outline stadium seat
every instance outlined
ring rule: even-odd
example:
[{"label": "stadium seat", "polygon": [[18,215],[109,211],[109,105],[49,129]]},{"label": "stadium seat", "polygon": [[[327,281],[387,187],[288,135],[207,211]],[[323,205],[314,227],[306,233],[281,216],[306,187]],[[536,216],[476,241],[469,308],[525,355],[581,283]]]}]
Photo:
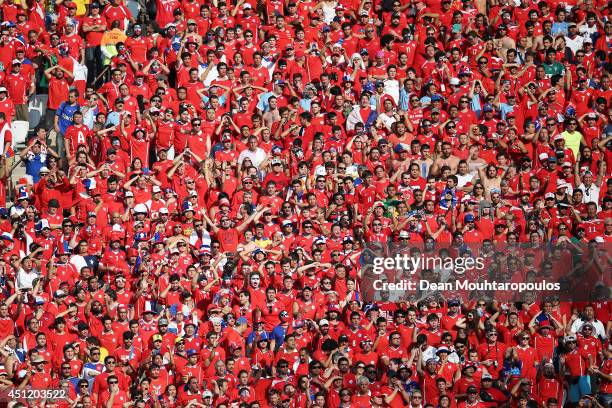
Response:
[{"label": "stadium seat", "polygon": [[13,136],[13,148],[19,145],[24,145],[26,141],[27,136],[29,129],[29,121],[12,121],[11,125],[11,129]]}]

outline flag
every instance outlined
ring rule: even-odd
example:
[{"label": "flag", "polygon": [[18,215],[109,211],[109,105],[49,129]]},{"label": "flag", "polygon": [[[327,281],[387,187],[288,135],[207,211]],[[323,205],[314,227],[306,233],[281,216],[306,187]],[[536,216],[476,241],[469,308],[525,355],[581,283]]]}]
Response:
[{"label": "flag", "polygon": [[30,248],[31,245],[34,241],[33,237],[29,234],[27,229],[24,228],[25,245],[25,249],[26,255],[29,255],[31,253]]}]

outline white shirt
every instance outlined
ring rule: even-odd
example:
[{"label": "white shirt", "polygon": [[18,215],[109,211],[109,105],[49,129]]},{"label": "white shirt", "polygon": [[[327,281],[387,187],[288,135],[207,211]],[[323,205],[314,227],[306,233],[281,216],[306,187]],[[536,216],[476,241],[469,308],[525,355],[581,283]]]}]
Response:
[{"label": "white shirt", "polygon": [[579,50],[582,49],[584,38],[582,35],[576,35],[576,37],[572,40],[569,36],[565,36],[566,46],[570,48],[574,54]]},{"label": "white shirt", "polygon": [[474,176],[473,174],[469,173],[468,173],[464,175],[455,174],[458,180],[457,188],[461,188],[465,186],[466,184],[471,182],[473,180]]},{"label": "white shirt", "polygon": [[41,276],[39,274],[36,269],[32,269],[29,273],[21,268],[18,272],[16,281],[17,285],[17,289],[29,288],[29,289],[33,288],[33,281]]},{"label": "white shirt", "polygon": [[600,188],[593,183],[588,189],[583,182],[576,188],[583,192],[583,200],[582,202],[586,204],[590,202],[593,202],[597,204],[599,210],[601,210],[599,203],[599,198]]},{"label": "white shirt", "polygon": [[[606,332],[604,326],[600,321],[596,319],[590,322],[594,327],[595,331],[594,336],[606,339]],[[572,333],[576,333],[580,331],[582,327],[587,321],[580,319],[575,320],[570,329]]]},{"label": "white shirt", "polygon": [[267,156],[264,150],[258,147],[255,151],[248,149],[241,152],[238,159],[238,164],[241,165],[245,158],[249,158],[254,166],[258,168],[261,164],[266,158]]},{"label": "white shirt", "polygon": [[400,82],[397,80],[386,79],[388,80],[384,80],[385,87],[384,92],[392,97],[396,105],[400,102],[399,101]]},{"label": "white shirt", "polygon": [[379,117],[383,123],[384,126],[389,130],[391,130],[392,125],[396,122],[396,120],[392,113],[389,115],[384,112],[379,115]]}]

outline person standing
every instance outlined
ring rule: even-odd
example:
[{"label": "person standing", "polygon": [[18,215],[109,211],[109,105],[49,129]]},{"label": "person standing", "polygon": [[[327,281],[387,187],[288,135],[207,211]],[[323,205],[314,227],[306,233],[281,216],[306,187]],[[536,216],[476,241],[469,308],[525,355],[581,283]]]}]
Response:
[{"label": "person standing", "polygon": [[56,148],[61,160],[61,166],[66,167],[66,161],[65,134],[68,127],[72,125],[75,112],[80,111],[80,106],[78,102],[79,91],[75,90],[70,90],[68,94],[68,100],[61,103],[56,110],[54,118],[54,129],[56,133]]},{"label": "person standing", "polygon": [[84,18],[83,23],[82,30],[85,34],[86,42],[85,59],[88,70],[87,84],[97,87],[97,77],[100,73],[103,67],[103,62],[102,53],[100,47],[102,37],[107,28],[106,18],[100,14],[100,5],[97,3],[92,3],[89,8],[89,15]]},{"label": "person standing", "polygon": [[5,80],[10,97],[14,105],[15,113],[15,120],[24,121],[28,121],[28,98],[35,93],[35,86],[32,78],[23,72],[22,71],[22,65],[20,60],[14,59],[12,62],[10,73],[7,74]]}]

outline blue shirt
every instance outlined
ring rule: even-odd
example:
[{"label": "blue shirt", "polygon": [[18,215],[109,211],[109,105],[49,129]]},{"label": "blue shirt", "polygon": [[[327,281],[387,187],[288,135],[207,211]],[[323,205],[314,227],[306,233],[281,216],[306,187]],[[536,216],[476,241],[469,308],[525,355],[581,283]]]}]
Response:
[{"label": "blue shirt", "polygon": [[24,161],[26,169],[26,174],[32,177],[33,182],[36,183],[41,180],[39,174],[41,168],[45,166],[46,162],[46,154],[40,154],[40,153],[31,158],[25,158]]},{"label": "blue shirt", "polygon": [[96,117],[99,112],[99,109],[100,108],[96,107],[92,109],[88,109],[85,113],[83,117],[83,122],[89,129],[93,129],[95,120]]},{"label": "blue shirt", "polygon": [[310,111],[312,99],[303,98],[299,100],[299,103],[301,107],[304,111]]},{"label": "blue shirt", "polygon": [[270,339],[270,336],[268,332],[262,332],[260,336],[256,331],[252,332],[251,332],[247,338],[247,344],[251,344],[258,341],[262,339]]},{"label": "blue shirt", "polygon": [[58,123],[59,129],[61,134],[65,134],[66,130],[69,126],[73,124],[73,116],[75,112],[80,110],[80,107],[78,103],[72,105],[67,102],[62,102],[57,110],[55,115],[59,117]]},{"label": "blue shirt", "polygon": [[568,29],[569,23],[564,21],[565,22],[555,22],[552,24],[551,31],[551,35],[554,37],[558,35],[559,34],[567,35],[568,33]]},{"label": "blue shirt", "polygon": [[271,340],[275,340],[275,350],[273,351],[277,351],[281,347],[284,342],[285,335],[287,330],[281,325],[279,325],[273,328],[271,335]]},{"label": "blue shirt", "polygon": [[276,95],[271,91],[269,92],[263,93],[260,97],[260,99],[256,107],[263,112],[267,112],[269,108],[268,100],[271,97]]},{"label": "blue shirt", "polygon": [[507,115],[513,112],[514,112],[514,107],[517,105],[511,106],[506,103],[501,103],[500,102],[499,107],[501,114],[502,119],[505,120]]},{"label": "blue shirt", "polygon": [[399,95],[399,103],[398,103],[400,110],[405,111],[407,111],[409,107],[409,97],[407,92],[405,88],[403,86],[400,90]]},{"label": "blue shirt", "polygon": [[113,111],[108,114],[106,123],[105,124],[105,125],[109,126],[107,125],[119,126],[120,124],[121,115],[117,112]]}]

